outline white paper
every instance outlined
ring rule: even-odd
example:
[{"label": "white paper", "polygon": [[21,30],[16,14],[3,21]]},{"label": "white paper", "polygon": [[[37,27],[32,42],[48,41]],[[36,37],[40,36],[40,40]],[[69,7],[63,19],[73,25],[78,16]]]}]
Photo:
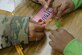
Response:
[{"label": "white paper", "polygon": [[1,10],[5,10],[11,12],[15,10],[16,6],[20,4],[22,0],[0,0],[0,8]]}]

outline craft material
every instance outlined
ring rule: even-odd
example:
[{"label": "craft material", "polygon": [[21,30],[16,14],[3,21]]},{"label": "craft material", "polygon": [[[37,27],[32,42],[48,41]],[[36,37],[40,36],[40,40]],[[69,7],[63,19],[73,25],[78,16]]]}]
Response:
[{"label": "craft material", "polygon": [[19,45],[15,45],[15,47],[19,55],[24,55],[23,50],[22,52],[23,48]]},{"label": "craft material", "polygon": [[56,22],[55,23],[57,28],[60,28],[61,26],[61,21],[60,20],[56,20]]},{"label": "craft material", "polygon": [[[54,15],[54,12],[52,8],[48,8],[48,9],[43,8],[31,19],[35,21],[35,22],[39,22],[38,23],[45,26],[50,20]],[[56,23],[55,23],[58,28],[61,27],[60,20],[56,20]]]},{"label": "craft material", "polygon": [[33,20],[37,22],[42,25],[46,25],[48,21],[52,18],[54,14],[53,15],[53,10],[54,9],[50,8],[46,10],[45,8],[42,8],[33,18]]}]

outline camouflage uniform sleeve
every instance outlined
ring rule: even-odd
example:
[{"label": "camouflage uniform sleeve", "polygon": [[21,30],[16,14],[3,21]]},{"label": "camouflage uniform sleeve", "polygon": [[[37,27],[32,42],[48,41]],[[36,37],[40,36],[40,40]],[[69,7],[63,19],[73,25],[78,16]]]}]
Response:
[{"label": "camouflage uniform sleeve", "polygon": [[17,16],[5,17],[7,16],[0,16],[0,49],[7,47],[9,47],[12,43],[13,45],[22,43],[27,44],[28,44],[28,29],[29,17]]},{"label": "camouflage uniform sleeve", "polygon": [[7,21],[6,16],[1,16],[0,14],[0,49],[2,49],[10,46],[11,44],[8,39],[8,37],[9,36],[5,35],[5,31],[6,27],[7,27],[6,22]]},{"label": "camouflage uniform sleeve", "polygon": [[14,44],[18,44],[23,43],[24,44],[28,44],[28,29],[29,17],[18,16],[14,16],[14,17],[6,17],[9,19],[10,18],[11,20],[9,24],[10,29],[9,33],[10,32],[8,36],[10,37],[8,38],[11,43]]}]

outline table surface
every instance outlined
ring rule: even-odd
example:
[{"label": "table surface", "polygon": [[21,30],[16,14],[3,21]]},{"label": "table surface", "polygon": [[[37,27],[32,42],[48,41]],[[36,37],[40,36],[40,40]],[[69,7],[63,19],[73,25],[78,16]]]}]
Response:
[{"label": "table surface", "polygon": [[[79,9],[75,11],[70,13],[71,14],[68,14],[62,17],[62,22],[61,20],[62,24],[62,28],[66,29],[68,32],[69,32],[82,43],[82,9]],[[49,36],[47,32],[47,36],[42,40],[38,42],[33,42],[28,45],[25,45],[24,47],[24,51],[25,55],[62,55],[58,52],[53,50],[52,49],[49,45],[49,37],[48,39]],[[32,17],[39,11],[40,7],[40,5],[39,5],[27,0],[26,2],[21,4],[21,5],[17,7],[15,11],[13,12],[16,16],[28,16]],[[17,53],[15,48],[12,46],[12,47],[0,50],[0,55],[18,55],[18,53]],[[56,28],[55,25],[54,21],[55,23],[55,17],[54,20],[50,23],[49,24],[48,26],[47,24],[47,28],[55,30],[54,29]],[[0,10],[0,14],[1,14],[5,15],[10,16],[12,13],[1,11],[3,10]],[[53,25],[53,29],[52,27]]]}]

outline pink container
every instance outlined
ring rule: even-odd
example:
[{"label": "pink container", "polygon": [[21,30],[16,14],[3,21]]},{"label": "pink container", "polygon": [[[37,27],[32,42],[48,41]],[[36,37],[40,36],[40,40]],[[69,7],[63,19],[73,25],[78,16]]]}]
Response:
[{"label": "pink container", "polygon": [[47,9],[47,10],[44,8],[42,8],[33,18],[33,19],[35,22],[39,22],[39,24],[44,25],[46,25],[46,23],[49,19],[53,17],[54,13],[52,8]]}]

